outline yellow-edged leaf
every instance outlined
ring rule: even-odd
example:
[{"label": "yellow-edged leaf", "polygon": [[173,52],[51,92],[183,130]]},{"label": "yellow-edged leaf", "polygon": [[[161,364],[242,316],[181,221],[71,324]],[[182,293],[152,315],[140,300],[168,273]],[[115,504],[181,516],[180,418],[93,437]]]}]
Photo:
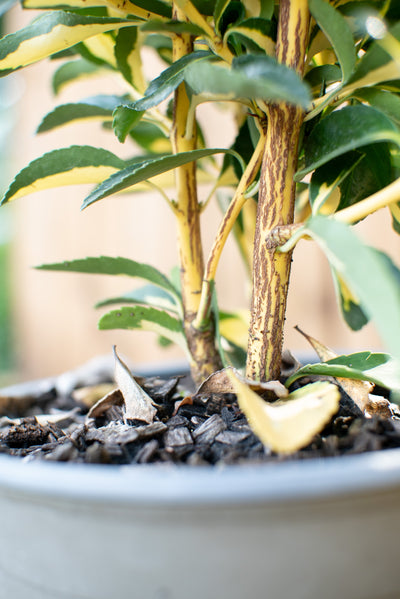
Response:
[{"label": "yellow-edged leaf", "polygon": [[124,162],[112,153],[102,149],[88,146],[72,146],[68,148],[64,148],[47,153],[32,162],[18,173],[3,197],[1,204],[5,203],[41,190],[68,185],[90,183],[96,184],[101,182],[108,177],[125,166]]},{"label": "yellow-edged leaf", "polygon": [[136,21],[114,18],[92,17],[59,11],[46,13],[34,20],[31,24],[15,33],[8,34],[0,40],[0,71],[8,72],[33,63],[73,46],[78,43],[100,34],[125,27],[136,25]]}]

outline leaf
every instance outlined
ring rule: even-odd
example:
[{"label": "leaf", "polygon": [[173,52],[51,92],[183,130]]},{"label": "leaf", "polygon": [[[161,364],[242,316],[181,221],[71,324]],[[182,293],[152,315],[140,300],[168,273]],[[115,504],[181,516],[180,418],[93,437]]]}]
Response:
[{"label": "leaf", "polygon": [[400,359],[400,283],[400,272],[388,256],[362,243],[349,227],[331,218],[319,216],[310,217],[306,224],[306,231],[319,245],[326,255],[331,265],[343,279],[355,297],[359,299],[362,309],[374,322],[385,344],[396,359]]},{"label": "leaf", "polygon": [[118,29],[122,27],[135,26],[137,22],[124,19],[101,17],[94,17],[59,11],[53,11],[40,16],[27,26],[0,39],[0,75],[5,75],[24,66],[31,64],[74,45],[88,38],[104,32]]},{"label": "leaf", "polygon": [[254,17],[241,21],[236,25],[229,27],[224,36],[224,41],[228,42],[229,38],[233,35],[237,36],[246,46],[249,40],[255,47],[271,56],[275,54],[275,44],[276,30],[271,21],[266,19]]},{"label": "leaf", "polygon": [[[353,90],[378,84],[379,83],[399,79],[400,77],[400,63],[392,58],[381,46],[380,40],[372,43],[365,54],[359,62],[351,78],[347,81],[347,85],[343,88],[343,92],[350,92]],[[400,40],[400,23],[396,23],[392,29],[388,32],[398,40]]]},{"label": "leaf", "polygon": [[302,377],[310,375],[331,376],[338,378],[345,378],[370,382],[384,387],[390,389],[396,390],[400,389],[400,375],[398,362],[392,358],[389,354],[365,351],[346,355],[341,355],[322,363],[305,365],[296,371],[285,383],[288,387],[296,380]]},{"label": "leaf", "polygon": [[123,307],[105,314],[99,321],[99,330],[121,329],[150,331],[168,339],[179,346],[188,354],[188,351],[182,325],[180,321],[166,312],[149,307],[141,306],[136,306],[132,307]]},{"label": "leaf", "polygon": [[119,171],[104,181],[89,194],[85,199],[82,205],[82,209],[105,197],[126,189],[140,182],[150,179],[155,176],[196,160],[218,153],[233,152],[229,150],[214,148],[216,149],[202,149],[159,157],[147,159],[133,164]]},{"label": "leaf", "polygon": [[376,142],[390,141],[400,146],[400,133],[398,129],[388,117],[381,112],[371,107],[363,105],[347,106],[330,114],[315,126],[305,144],[305,167],[296,173],[295,178],[298,182],[308,173],[333,159],[350,151]]},{"label": "leaf", "polygon": [[18,173],[6,192],[2,200],[1,205],[18,198],[42,190],[61,186],[85,183],[98,183],[125,166],[125,162],[106,150],[89,146],[70,146],[72,147],[55,150],[45,154],[32,162]]},{"label": "leaf", "polygon": [[[357,405],[363,413],[369,402],[369,395],[374,386],[372,383],[361,380],[357,380],[349,378],[335,377],[341,387]],[[307,340],[316,352],[319,358],[322,362],[326,362],[337,357],[337,354],[317,340],[304,332],[299,327],[295,327],[297,331],[301,333]]]},{"label": "leaf", "polygon": [[144,92],[146,86],[142,71],[141,48],[137,28],[121,28],[118,32],[115,40],[114,51],[117,66],[118,70],[127,81],[141,94]]},{"label": "leaf", "polygon": [[[118,14],[133,15],[142,19],[157,16],[151,12],[150,7],[160,6],[163,3],[156,0],[145,0],[145,3],[136,1],[127,3],[122,2],[118,0],[34,0],[23,0],[23,4],[24,8],[47,8],[52,10],[57,9],[85,9],[89,8],[106,7],[111,11]],[[144,8],[140,7],[144,3]]]},{"label": "leaf", "polygon": [[257,55],[246,55],[234,58],[231,69],[220,63],[215,63],[211,61],[204,61],[191,64],[185,70],[185,80],[196,94],[206,93],[221,94],[225,95],[229,98],[238,98],[261,99],[267,101],[285,101],[291,104],[297,104],[305,108],[309,106],[310,98],[308,87],[297,75],[294,71],[284,65],[280,64],[272,57]]},{"label": "leaf", "polygon": [[172,18],[172,11],[170,3],[159,0],[130,0],[130,3],[134,5],[143,9],[147,14],[149,19],[152,15],[148,15],[150,11],[154,15],[168,19]]},{"label": "leaf", "polygon": [[344,319],[347,324],[352,330],[357,331],[361,329],[364,325],[368,323],[369,319],[360,305],[359,299],[353,294],[351,290],[340,275],[332,268],[332,275],[339,305]]},{"label": "leaf", "polygon": [[203,34],[203,30],[199,27],[192,23],[173,20],[169,21],[149,20],[140,27],[141,31],[152,33],[156,33],[160,32],[164,35],[168,35],[169,33],[175,35],[180,35],[186,33],[195,36],[199,36]]},{"label": "leaf", "polygon": [[130,132],[136,125],[140,120],[144,113],[144,111],[139,111],[128,106],[124,105],[119,105],[115,110],[113,114],[113,122],[112,124],[115,134],[120,142],[123,143]]},{"label": "leaf", "polygon": [[149,284],[124,295],[107,299],[96,304],[96,308],[99,308],[115,304],[141,304],[148,305],[177,313],[180,311],[181,307],[177,302],[177,298],[158,286]]},{"label": "leaf", "polygon": [[82,259],[67,261],[61,263],[45,264],[35,268],[42,270],[70,272],[92,274],[115,275],[123,275],[143,279],[157,286],[171,294],[179,300],[178,293],[166,276],[155,268],[147,264],[136,262],[127,258],[117,257],[99,256],[101,257],[89,257]]},{"label": "leaf", "polygon": [[[203,394],[218,393],[235,393],[235,386],[233,380],[233,376],[239,376],[232,367],[227,367],[210,375],[200,386],[197,390],[195,396]],[[274,381],[262,382],[246,379],[239,377],[242,383],[246,384],[251,390],[269,394],[273,399],[280,398],[286,398],[289,394],[287,388],[279,381]]]},{"label": "leaf", "polygon": [[16,4],[18,0],[2,0],[0,7],[0,16],[2,16]]},{"label": "leaf", "polygon": [[157,78],[152,81],[147,89],[143,98],[136,101],[131,106],[134,110],[143,111],[147,110],[159,104],[164,100],[183,82],[185,72],[190,64],[194,64],[211,56],[210,52],[206,51],[197,51],[184,56],[176,61],[169,67],[162,72]]},{"label": "leaf", "polygon": [[125,412],[124,416],[125,422],[129,420],[140,420],[149,424],[153,423],[155,417],[157,413],[156,407],[154,407],[153,402],[149,395],[138,385],[130,371],[124,362],[118,356],[115,345],[113,347],[113,352],[115,360],[115,380],[124,398],[125,408]]},{"label": "leaf", "polygon": [[52,88],[55,95],[59,93],[64,86],[74,81],[91,76],[95,75],[99,73],[99,67],[85,59],[76,59],[63,64],[54,72],[52,80]]},{"label": "leaf", "polygon": [[399,126],[400,124],[400,98],[398,94],[389,91],[372,87],[370,88],[365,88],[357,90],[353,93],[353,96],[363,102],[366,102],[373,107],[380,110]]},{"label": "leaf", "polygon": [[324,0],[308,0],[309,8],[312,15],[321,29],[329,40],[341,66],[342,74],[342,81],[347,81],[353,72],[355,67],[356,61],[355,47],[351,30],[345,18],[332,6]]},{"label": "leaf", "polygon": [[340,393],[336,386],[328,382],[318,382],[307,385],[289,395],[285,400],[269,404],[262,399],[236,376],[231,374],[231,379],[237,395],[239,406],[244,413],[254,433],[259,437],[263,444],[278,453],[287,454],[292,453],[308,445],[316,434],[320,432],[339,408]]},{"label": "leaf", "polygon": [[320,94],[321,90],[324,91],[326,87],[333,83],[340,81],[341,77],[341,69],[336,65],[325,64],[325,65],[318,66],[313,68],[306,74],[304,78],[306,82],[310,85],[311,89],[316,95]]},{"label": "leaf", "polygon": [[90,119],[111,120],[114,109],[124,101],[124,97],[109,95],[98,95],[84,100],[77,103],[71,103],[60,105],[50,112],[44,117],[37,130],[37,133],[45,132],[64,125],[73,121]]}]

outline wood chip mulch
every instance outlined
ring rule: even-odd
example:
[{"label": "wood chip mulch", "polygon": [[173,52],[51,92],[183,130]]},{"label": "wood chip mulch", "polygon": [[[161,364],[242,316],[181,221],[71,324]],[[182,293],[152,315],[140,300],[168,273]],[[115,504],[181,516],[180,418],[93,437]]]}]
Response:
[{"label": "wood chip mulch", "polygon": [[[25,390],[23,395],[10,397],[0,391],[0,453],[21,457],[27,461],[39,459],[60,462],[115,464],[141,464],[158,463],[187,464],[191,466],[254,463],[344,455],[400,447],[400,416],[394,405],[391,418],[365,417],[351,399],[343,393],[339,412],[321,434],[317,435],[309,446],[291,456],[278,456],[263,446],[251,430],[239,408],[234,394],[182,394],[180,377],[174,377],[167,379],[149,378],[142,382],[144,388],[158,406],[157,418],[151,425],[138,421],[124,422],[122,408],[112,404],[100,417],[88,418],[87,413],[94,400],[86,401],[87,394],[81,392],[82,382],[74,382],[69,389],[61,389],[50,381],[46,388]],[[94,387],[108,382],[106,377],[95,382]]]}]

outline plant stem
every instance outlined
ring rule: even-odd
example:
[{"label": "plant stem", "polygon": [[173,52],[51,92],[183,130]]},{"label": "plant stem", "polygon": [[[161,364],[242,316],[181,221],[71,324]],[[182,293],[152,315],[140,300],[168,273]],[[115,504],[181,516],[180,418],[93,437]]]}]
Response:
[{"label": "plant stem", "polygon": [[259,171],[262,158],[263,149],[265,142],[265,137],[261,134],[260,139],[248,164],[242,176],[230,205],[225,214],[218,231],[208,259],[204,277],[198,315],[195,321],[195,327],[202,328],[207,324],[209,320],[213,286],[217,268],[221,254],[227,239],[246,201],[245,193],[247,189],[255,179]]},{"label": "plant stem", "polygon": [[[177,220],[178,236],[178,242],[180,257],[182,299],[184,311],[184,328],[191,357],[191,365],[192,377],[196,383],[201,383],[204,379],[222,366],[215,344],[215,329],[212,320],[205,330],[196,329],[192,324],[199,307],[204,267],[202,245],[200,230],[200,218],[201,208],[197,196],[196,163],[190,163],[176,169],[176,183],[177,197],[174,209]],[[187,122],[190,106],[190,102],[186,92],[185,85],[181,84],[175,91],[173,122],[171,137],[172,146],[175,153],[195,150],[197,136],[195,121],[190,131],[187,130]],[[193,50],[193,40],[189,34],[176,35],[173,41],[173,60],[175,61]],[[184,21],[185,17],[175,5],[173,11],[174,18]]]},{"label": "plant stem", "polygon": [[359,202],[341,210],[335,213],[332,217],[336,220],[349,224],[353,224],[380,209],[394,203],[398,203],[400,200],[400,177],[386,187]]},{"label": "plant stem", "polygon": [[[256,380],[269,380],[278,379],[280,375],[284,325],[291,260],[291,252],[283,254],[272,248],[268,249],[266,241],[273,228],[292,224],[294,220],[294,204],[295,190],[294,175],[297,165],[299,136],[304,114],[300,108],[282,103],[267,106],[268,128],[261,175],[254,249],[253,272],[252,314],[249,336],[248,355],[246,373],[247,377]],[[302,75],[309,32],[309,16],[307,0],[281,0],[276,51],[277,59]]]}]

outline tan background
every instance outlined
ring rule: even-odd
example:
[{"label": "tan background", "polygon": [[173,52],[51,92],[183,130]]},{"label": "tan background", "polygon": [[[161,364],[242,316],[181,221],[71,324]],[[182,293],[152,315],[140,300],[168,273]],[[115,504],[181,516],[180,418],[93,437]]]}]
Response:
[{"label": "tan background", "polygon": [[[165,351],[158,347],[152,334],[121,331],[102,332],[97,330],[98,311],[91,309],[95,301],[129,290],[132,286],[129,279],[35,271],[32,267],[38,264],[101,254],[127,257],[151,263],[167,273],[176,262],[174,221],[165,202],[158,196],[139,195],[109,198],[81,213],[79,207],[87,189],[70,187],[35,194],[14,203],[10,209],[14,226],[13,249],[13,296],[18,364],[23,378],[50,375],[74,367],[98,354],[109,353],[113,343],[135,362],[168,360],[181,355],[177,349]],[[324,258],[312,243],[301,242],[295,252],[288,309],[285,345],[296,351],[308,351],[304,340],[292,329],[296,324],[334,348],[362,349],[380,347],[379,341],[371,325],[358,334],[351,333],[340,320],[328,267]],[[77,85],[69,86],[55,100],[49,89],[48,74],[55,66],[35,65],[19,72],[16,81],[22,93],[17,109],[17,121],[11,147],[12,157],[9,180],[15,172],[46,150],[73,144],[101,145],[103,139],[110,150],[122,156],[130,153],[110,135],[101,134],[99,124],[78,124],[35,137],[34,132],[43,115],[56,104],[87,96],[111,91],[107,82],[87,82],[79,90]],[[246,307],[248,287],[238,252],[232,242],[224,253],[217,282],[220,303],[225,308]],[[391,231],[389,215],[382,213],[359,227],[361,234],[380,247],[388,250],[395,259],[399,256],[400,239]],[[219,147],[231,139],[230,117],[227,113],[215,113],[207,111],[201,116],[206,124],[208,142]],[[204,243],[207,252],[221,217],[215,205],[208,207],[204,217]],[[14,22],[21,22],[20,12],[15,11]]]}]

